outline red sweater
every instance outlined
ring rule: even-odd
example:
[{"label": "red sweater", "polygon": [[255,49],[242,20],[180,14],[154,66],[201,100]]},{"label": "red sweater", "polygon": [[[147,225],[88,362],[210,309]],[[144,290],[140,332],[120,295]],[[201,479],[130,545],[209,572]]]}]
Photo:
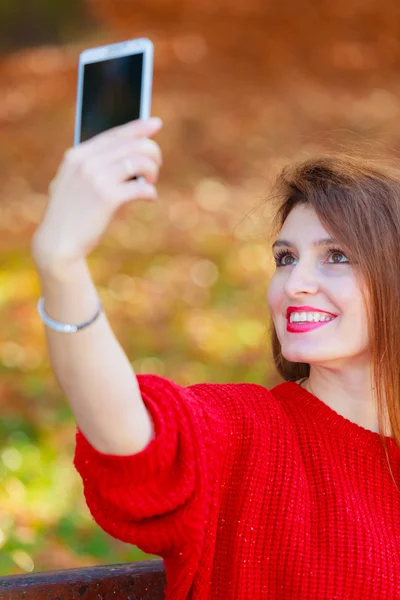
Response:
[{"label": "red sweater", "polygon": [[[296,383],[285,382],[270,390],[255,384],[200,384],[184,387],[155,375],[138,375],[143,399],[154,420],[156,437],[140,454],[120,457],[102,454],[95,450],[78,430],[74,465],[82,477],[87,504],[96,522],[112,536],[163,557],[166,570],[168,600],[230,600],[361,599],[392,600],[400,598],[400,496],[391,479],[379,435],[354,424],[338,414]],[[393,439],[387,439],[394,479],[400,485],[400,454]]]}]

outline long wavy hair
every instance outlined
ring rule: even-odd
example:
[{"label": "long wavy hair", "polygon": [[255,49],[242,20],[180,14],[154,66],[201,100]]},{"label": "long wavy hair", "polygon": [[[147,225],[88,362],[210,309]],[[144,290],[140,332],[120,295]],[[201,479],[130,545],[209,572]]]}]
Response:
[{"label": "long wavy hair", "polygon": [[[400,448],[400,170],[389,163],[375,161],[342,154],[331,154],[308,159],[285,167],[277,179],[272,197],[276,203],[272,223],[272,235],[278,234],[291,210],[300,203],[307,203],[313,208],[324,227],[343,246],[351,263],[356,264],[356,275],[362,278],[366,291],[364,298],[366,309],[371,361],[371,385],[375,389],[380,436],[386,449],[384,434],[388,429]],[[291,362],[283,357],[276,331],[271,319],[272,351],[276,368],[285,380],[293,381],[309,376],[310,364]]]}]

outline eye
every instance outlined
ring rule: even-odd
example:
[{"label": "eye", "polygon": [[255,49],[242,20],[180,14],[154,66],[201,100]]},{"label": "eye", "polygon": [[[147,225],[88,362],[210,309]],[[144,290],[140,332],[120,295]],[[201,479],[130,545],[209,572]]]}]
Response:
[{"label": "eye", "polygon": [[347,258],[343,252],[339,249],[329,249],[330,256],[333,258],[334,257],[339,255],[345,258],[345,263],[341,262],[343,261],[333,260],[333,263],[330,264],[344,264],[349,262]]},{"label": "eye", "polygon": [[287,256],[292,258],[293,260],[293,257],[289,252],[285,250],[280,250],[282,251],[277,252],[275,256],[274,257],[275,262],[277,266],[277,267],[282,266],[287,266],[288,264],[290,265],[293,263],[288,263],[282,264],[282,260],[287,257]]},{"label": "eye", "polygon": [[[349,261],[344,253],[340,249],[336,248],[329,248],[328,251],[329,258],[333,258],[332,262],[328,260],[328,264],[348,264]],[[294,262],[283,262],[283,260],[287,258],[293,260],[295,260],[292,254],[287,250],[281,250],[275,254],[274,259],[277,267],[291,266]],[[340,260],[340,257],[344,258],[346,260]],[[339,260],[336,259],[339,255]]]}]

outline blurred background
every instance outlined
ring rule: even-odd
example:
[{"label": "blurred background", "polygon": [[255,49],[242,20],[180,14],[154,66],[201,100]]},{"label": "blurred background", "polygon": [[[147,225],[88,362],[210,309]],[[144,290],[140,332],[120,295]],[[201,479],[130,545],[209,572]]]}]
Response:
[{"label": "blurred background", "polygon": [[48,365],[42,325],[35,309],[40,290],[30,255],[30,239],[44,211],[48,186],[67,147],[72,146],[78,54],[85,48],[137,37],[151,37],[155,46],[152,114],[164,119],[164,127],[156,138],[163,151],[164,162],[158,187],[160,199],[157,204],[133,203],[111,225],[99,248],[90,257],[89,264],[111,324],[138,373],[158,373],[185,385],[202,381],[225,382],[251,381],[270,387],[280,382],[271,362],[265,297],[271,271],[268,193],[277,171],[289,161],[327,149],[350,149],[397,157],[400,143],[399,71],[400,67],[400,5],[397,0],[245,0],[70,0],[66,3],[49,0],[0,0],[0,261],[1,328],[0,333],[0,575],[69,568],[144,559],[140,550],[111,538],[94,523],[84,502],[81,480],[73,467],[75,425],[72,415]]}]

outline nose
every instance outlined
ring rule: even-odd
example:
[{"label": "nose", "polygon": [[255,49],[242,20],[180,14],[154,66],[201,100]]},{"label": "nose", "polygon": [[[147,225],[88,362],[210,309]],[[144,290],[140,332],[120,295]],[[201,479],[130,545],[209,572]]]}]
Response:
[{"label": "nose", "polygon": [[291,269],[284,284],[284,291],[288,297],[294,298],[306,294],[314,294],[318,291],[319,285],[317,272],[310,264],[305,262],[301,263],[300,262]]}]

